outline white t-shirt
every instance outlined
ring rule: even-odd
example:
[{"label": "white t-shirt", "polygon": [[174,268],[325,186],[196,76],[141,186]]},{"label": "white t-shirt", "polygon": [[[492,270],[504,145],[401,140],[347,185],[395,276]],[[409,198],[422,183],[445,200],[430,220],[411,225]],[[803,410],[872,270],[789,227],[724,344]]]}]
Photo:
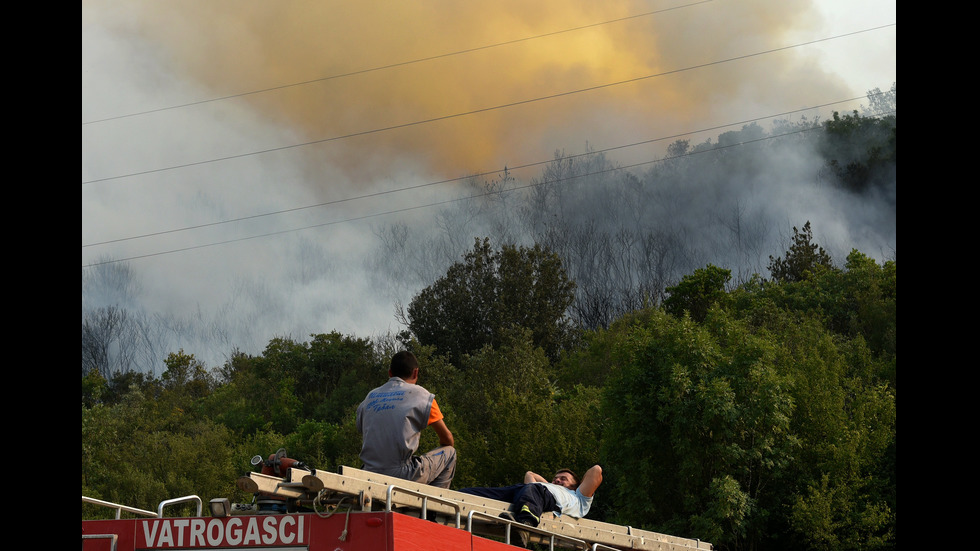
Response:
[{"label": "white t-shirt", "polygon": [[545,486],[553,495],[560,509],[560,514],[566,514],[573,517],[580,518],[584,518],[590,509],[593,498],[584,496],[578,489],[572,490],[560,485],[549,483],[535,482]]}]

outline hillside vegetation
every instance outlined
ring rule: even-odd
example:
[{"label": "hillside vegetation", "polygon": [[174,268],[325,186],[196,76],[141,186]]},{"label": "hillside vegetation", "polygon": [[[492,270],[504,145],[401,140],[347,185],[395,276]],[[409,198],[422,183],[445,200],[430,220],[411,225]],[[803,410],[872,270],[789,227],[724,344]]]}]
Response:
[{"label": "hillside vegetation", "polygon": [[[411,348],[422,361],[420,384],[436,394],[458,448],[459,463],[453,487],[509,485],[521,481],[526,470],[547,473],[566,466],[580,472],[598,462],[606,475],[589,517],[711,542],[720,550],[814,549],[894,549],[896,542],[896,260],[878,261],[858,250],[836,260],[814,241],[810,221],[801,221],[787,250],[768,257],[767,275],[739,273],[711,262],[653,288],[638,280],[620,296],[600,295],[597,276],[582,287],[555,237],[526,244],[495,238],[477,238],[461,257],[425,286],[401,312],[405,332],[374,340],[335,332],[310,335],[308,341],[273,337],[260,354],[235,353],[223,366],[207,366],[186,349],[168,353],[161,377],[137,370],[114,369],[86,348],[86,328],[93,334],[98,325],[83,316],[82,421],[82,494],[149,510],[165,499],[191,494],[250,502],[235,486],[235,478],[253,469],[248,459],[286,448],[288,455],[320,470],[359,464],[360,438],[354,426],[354,410],[367,391],[387,380],[387,361],[398,348]],[[824,123],[826,168],[845,193],[866,194],[894,187],[895,117],[871,118],[853,114]],[[879,147],[858,152],[845,144],[860,132],[877,134]],[[424,433],[420,450],[436,446],[435,434]],[[110,514],[84,505],[84,519]]]},{"label": "hillside vegetation", "polygon": [[[802,231],[794,248],[772,265],[796,267],[775,280],[757,279],[726,292],[729,271],[709,265],[682,279],[662,305],[635,311],[602,330],[563,333],[566,343],[548,352],[555,329],[566,325],[561,316],[534,321],[546,327],[522,327],[513,316],[486,316],[489,339],[476,340],[450,353],[403,335],[404,343],[422,358],[421,384],[436,393],[456,440],[460,461],[454,487],[514,484],[529,469],[547,472],[566,466],[581,470],[599,462],[607,475],[593,511],[596,518],[713,542],[719,549],[865,549],[894,547],[896,519],[896,262],[881,265],[854,250],[841,268],[799,260],[813,250]],[[234,479],[251,469],[249,458],[285,447],[291,456],[321,470],[357,464],[360,439],[354,427],[354,410],[366,392],[386,379],[386,361],[397,343],[380,343],[335,333],[314,335],[306,342],[274,338],[260,356],[239,355],[214,372],[183,351],[171,354],[161,379],[129,372],[105,378],[95,369],[82,378],[82,495],[153,509],[163,499],[189,494],[250,500],[235,489]],[[488,287],[504,277],[498,255],[477,245],[469,262],[489,262]],[[502,293],[495,300],[513,313],[520,298]],[[426,434],[421,447],[436,445],[431,434]],[[518,278],[535,273],[529,263]]]}]

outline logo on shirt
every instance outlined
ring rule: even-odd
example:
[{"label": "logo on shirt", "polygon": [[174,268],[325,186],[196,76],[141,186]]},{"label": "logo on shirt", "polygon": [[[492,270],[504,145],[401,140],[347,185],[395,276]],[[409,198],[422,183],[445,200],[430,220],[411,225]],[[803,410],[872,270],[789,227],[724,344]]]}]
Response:
[{"label": "logo on shirt", "polygon": [[395,402],[400,402],[404,400],[406,392],[402,390],[397,391],[371,392],[368,396],[369,401],[365,405],[365,409],[375,412],[379,412],[387,410],[395,409]]}]

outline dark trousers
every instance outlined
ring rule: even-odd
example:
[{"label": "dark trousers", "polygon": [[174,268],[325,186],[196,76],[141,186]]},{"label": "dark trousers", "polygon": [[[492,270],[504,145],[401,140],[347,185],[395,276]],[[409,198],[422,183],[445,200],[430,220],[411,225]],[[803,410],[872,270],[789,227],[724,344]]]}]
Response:
[{"label": "dark trousers", "polygon": [[553,495],[543,484],[531,483],[495,488],[480,487],[460,489],[461,492],[484,497],[501,501],[505,501],[513,504],[514,516],[516,520],[525,524],[537,527],[542,512],[557,511],[558,507]]}]

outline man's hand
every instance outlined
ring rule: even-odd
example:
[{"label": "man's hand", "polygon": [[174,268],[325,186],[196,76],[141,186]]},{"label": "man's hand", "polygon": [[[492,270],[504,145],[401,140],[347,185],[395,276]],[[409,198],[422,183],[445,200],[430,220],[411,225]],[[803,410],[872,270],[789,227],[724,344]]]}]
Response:
[{"label": "man's hand", "polygon": [[446,425],[444,421],[441,419],[431,424],[430,425],[438,435],[440,446],[454,446],[454,438],[451,432]]}]

